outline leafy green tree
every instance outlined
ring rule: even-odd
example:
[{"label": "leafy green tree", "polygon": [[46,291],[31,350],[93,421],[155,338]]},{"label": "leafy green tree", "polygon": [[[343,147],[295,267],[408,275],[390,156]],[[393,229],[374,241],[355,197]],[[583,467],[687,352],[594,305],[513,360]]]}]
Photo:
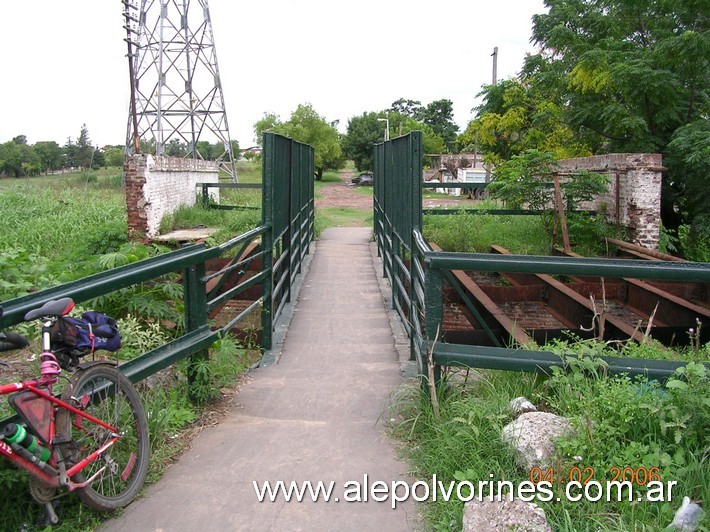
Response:
[{"label": "leafy green tree", "polygon": [[425,154],[436,154],[445,152],[446,146],[441,136],[434,132],[431,126],[418,121],[411,117],[392,112],[367,112],[349,119],[347,133],[343,139],[343,151],[346,157],[354,162],[358,171],[371,171],[373,167],[373,145],[384,141],[384,125],[379,119],[388,117],[390,130],[403,135],[415,130],[422,131],[422,148]]},{"label": "leafy green tree", "polygon": [[196,147],[197,151],[202,159],[207,160],[211,160],[216,158],[216,155],[214,155],[214,149],[213,145],[208,142],[203,140],[196,143]]},{"label": "leafy green tree", "polygon": [[106,165],[110,167],[122,167],[124,163],[125,155],[125,147],[120,145],[106,145],[103,149],[105,160]]},{"label": "leafy green tree", "polygon": [[164,147],[164,151],[165,155],[173,157],[184,157],[187,153],[187,145],[183,142],[176,138],[172,138]]},{"label": "leafy green tree", "polygon": [[[539,55],[528,58],[524,70],[529,75],[558,80],[549,84],[561,88],[565,122],[578,131],[584,131],[596,137],[597,151],[616,152],[659,152],[668,157],[667,170],[664,174],[664,193],[662,197],[662,219],[665,227],[672,229],[705,214],[704,207],[684,198],[690,189],[685,185],[684,164],[692,156],[675,157],[668,151],[677,131],[687,125],[707,119],[710,96],[710,3],[699,0],[545,0],[549,12],[534,16],[532,39],[542,49]],[[687,148],[699,149],[696,143],[686,144]]]},{"label": "leafy green tree", "polygon": [[41,164],[41,170],[46,174],[51,171],[61,168],[63,159],[62,148],[54,141],[41,141],[34,144],[33,148]]},{"label": "leafy green tree", "polygon": [[19,135],[12,140],[0,145],[0,172],[8,176],[16,177],[34,175],[38,174],[41,170],[41,163],[39,158],[32,147],[28,145],[24,135]]},{"label": "leafy green tree", "polygon": [[458,139],[464,151],[477,151],[485,154],[488,162],[498,164],[531,149],[553,152],[557,158],[564,158],[590,155],[591,151],[584,138],[580,138],[576,131],[564,123],[563,110],[559,95],[552,91],[547,83],[543,83],[535,76],[530,75],[502,81],[496,85],[487,85],[479,95],[483,97],[481,105],[476,108],[477,116],[468,126],[466,130]]},{"label": "leafy green tree", "polygon": [[241,152],[239,144],[237,140],[233,139],[231,139],[231,150],[232,156],[235,161],[239,159],[240,152]]},{"label": "leafy green tree", "polygon": [[82,168],[88,168],[92,166],[92,162],[95,150],[90,141],[88,129],[86,124],[82,124],[79,136],[77,140],[76,147],[73,153],[75,165]]},{"label": "leafy green tree", "polygon": [[692,260],[710,261],[710,196],[708,190],[710,171],[710,122],[704,118],[686,125],[676,130],[667,148],[664,163],[684,178],[678,182],[664,187],[664,194],[672,195],[674,203],[682,207],[682,211],[693,214],[687,229],[687,239],[684,250],[687,257]]},{"label": "leafy green tree", "polygon": [[424,109],[422,106],[420,101],[409,100],[401,98],[392,103],[390,110],[391,112],[412,118],[422,122]]},{"label": "leafy green tree", "polygon": [[375,143],[383,142],[384,138],[383,129],[383,123],[377,120],[383,117],[383,113],[368,112],[361,115],[350,118],[348,123],[347,132],[343,139],[343,151],[346,158],[352,160],[359,171],[372,171],[373,167],[373,147]]},{"label": "leafy green tree", "polygon": [[[554,208],[554,188],[550,186],[553,181],[553,176],[559,169],[554,153],[531,149],[513,157],[496,168],[494,179],[488,187],[492,197],[501,199],[512,208],[527,208],[540,211],[544,227],[551,234],[553,227],[551,214]],[[576,209],[580,202],[589,201],[607,190],[608,177],[595,173],[581,170],[560,180],[560,185],[565,211]]]},{"label": "leafy green tree", "polygon": [[344,161],[340,143],[340,136],[333,124],[329,123],[315,111],[310,104],[300,104],[287,122],[282,123],[277,115],[268,113],[259,121],[254,126],[255,133],[259,142],[264,131],[272,131],[286,136],[303,143],[313,146],[315,163],[316,179],[321,181],[324,171],[340,169],[343,165]]},{"label": "leafy green tree", "polygon": [[75,156],[77,149],[76,145],[70,137],[68,137],[66,142],[62,149],[65,157],[67,167],[73,167],[77,166]]},{"label": "leafy green tree", "polygon": [[21,172],[22,156],[19,145],[12,141],[8,141],[0,145],[0,171],[7,176],[19,177]]},{"label": "leafy green tree", "polygon": [[266,112],[261,119],[254,124],[255,141],[260,147],[262,143],[263,132],[273,131],[274,133],[282,124],[279,116],[274,113]]},{"label": "leafy green tree", "polygon": [[106,158],[104,152],[97,147],[94,151],[92,159],[91,164],[92,169],[96,169],[101,168],[106,166]]},{"label": "leafy green tree", "polygon": [[442,138],[446,146],[446,151],[450,153],[454,152],[456,148],[457,135],[459,130],[453,119],[453,104],[451,100],[446,99],[442,99],[431,102],[422,111],[420,121],[431,126],[432,130]]}]

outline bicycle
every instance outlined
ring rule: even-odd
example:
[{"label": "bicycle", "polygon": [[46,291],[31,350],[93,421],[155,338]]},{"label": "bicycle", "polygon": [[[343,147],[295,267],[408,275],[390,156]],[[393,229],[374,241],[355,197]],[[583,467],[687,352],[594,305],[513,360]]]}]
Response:
[{"label": "bicycle", "polygon": [[[143,486],[149,462],[149,443],[147,419],[139,395],[114,362],[98,360],[77,363],[52,345],[51,334],[55,323],[73,309],[74,303],[70,297],[48,302],[25,315],[25,321],[42,320],[42,353],[39,357],[41,377],[0,385],[0,394],[9,396],[8,400],[18,415],[20,423],[6,423],[0,435],[0,453],[16,466],[29,472],[30,493],[36,501],[44,506],[50,524],[57,524],[59,520],[52,502],[69,492],[76,492],[84,504],[99,511],[108,512],[128,505]],[[76,367],[61,392],[55,393],[52,388],[59,380],[63,369]],[[17,346],[27,339],[9,332],[4,338]]]}]

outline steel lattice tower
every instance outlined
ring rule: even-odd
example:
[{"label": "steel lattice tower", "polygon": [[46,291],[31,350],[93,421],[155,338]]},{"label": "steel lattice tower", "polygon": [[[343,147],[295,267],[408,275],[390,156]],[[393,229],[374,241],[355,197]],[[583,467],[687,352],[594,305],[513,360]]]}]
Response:
[{"label": "steel lattice tower", "polygon": [[237,182],[234,156],[228,126],[207,0],[123,0],[131,83],[131,100],[126,147],[128,153],[136,153],[146,146],[156,155],[182,155],[202,159],[198,149],[198,142],[220,143],[224,148],[221,154],[210,156],[220,161],[221,170]]}]

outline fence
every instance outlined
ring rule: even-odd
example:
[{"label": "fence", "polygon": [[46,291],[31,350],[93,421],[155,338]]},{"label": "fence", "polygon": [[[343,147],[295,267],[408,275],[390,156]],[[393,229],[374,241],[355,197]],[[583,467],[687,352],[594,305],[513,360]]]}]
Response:
[{"label": "fence", "polygon": [[[564,366],[564,358],[551,353],[524,349],[505,348],[498,340],[495,347],[450,343],[440,340],[443,329],[444,286],[454,284],[452,278],[454,270],[512,273],[536,273],[604,277],[630,277],[645,279],[704,282],[710,282],[710,263],[675,263],[612,259],[594,259],[470,253],[435,252],[422,234],[421,200],[422,196],[421,134],[413,133],[376,145],[374,149],[374,205],[375,237],[384,272],[392,288],[392,305],[400,314],[410,339],[411,359],[416,360],[420,375],[427,376],[429,363],[434,366],[434,377],[439,378],[441,366],[456,366],[547,373],[552,366]],[[609,373],[642,374],[661,379],[668,378],[684,362],[616,357],[603,357]],[[470,302],[464,303],[485,330],[486,324]]]},{"label": "fence", "polygon": [[[160,347],[122,364],[120,368],[134,383],[188,356],[198,358],[206,356],[206,349],[222,334],[226,333],[250,313],[261,307],[262,349],[271,349],[273,326],[290,294],[292,285],[313,238],[314,217],[313,186],[313,147],[267,132],[264,136],[264,152],[262,186],[262,221],[259,226],[218,246],[208,248],[203,244],[194,244],[175,251],[90,276],[76,281],[1,303],[5,311],[0,319],[0,330],[22,322],[25,313],[53,299],[70,296],[78,303],[136,284],[155,281],[172,272],[181,272],[184,288],[185,334]],[[210,328],[207,314],[255,285],[261,285],[261,296],[221,328]],[[254,260],[261,263],[260,272],[226,290],[221,281],[232,272],[245,270]],[[206,265],[209,260],[234,255],[229,265],[218,273],[206,274]],[[261,250],[244,257],[242,251],[258,237],[261,241]]]}]

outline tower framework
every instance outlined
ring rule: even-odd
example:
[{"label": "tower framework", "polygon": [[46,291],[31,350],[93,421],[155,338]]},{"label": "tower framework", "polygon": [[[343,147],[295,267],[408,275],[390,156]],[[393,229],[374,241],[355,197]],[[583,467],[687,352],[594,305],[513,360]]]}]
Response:
[{"label": "tower framework", "polygon": [[126,147],[128,153],[147,151],[155,154],[219,160],[222,173],[237,182],[233,147],[230,137],[208,4],[208,0],[122,0],[127,38],[131,87],[131,100]]}]

